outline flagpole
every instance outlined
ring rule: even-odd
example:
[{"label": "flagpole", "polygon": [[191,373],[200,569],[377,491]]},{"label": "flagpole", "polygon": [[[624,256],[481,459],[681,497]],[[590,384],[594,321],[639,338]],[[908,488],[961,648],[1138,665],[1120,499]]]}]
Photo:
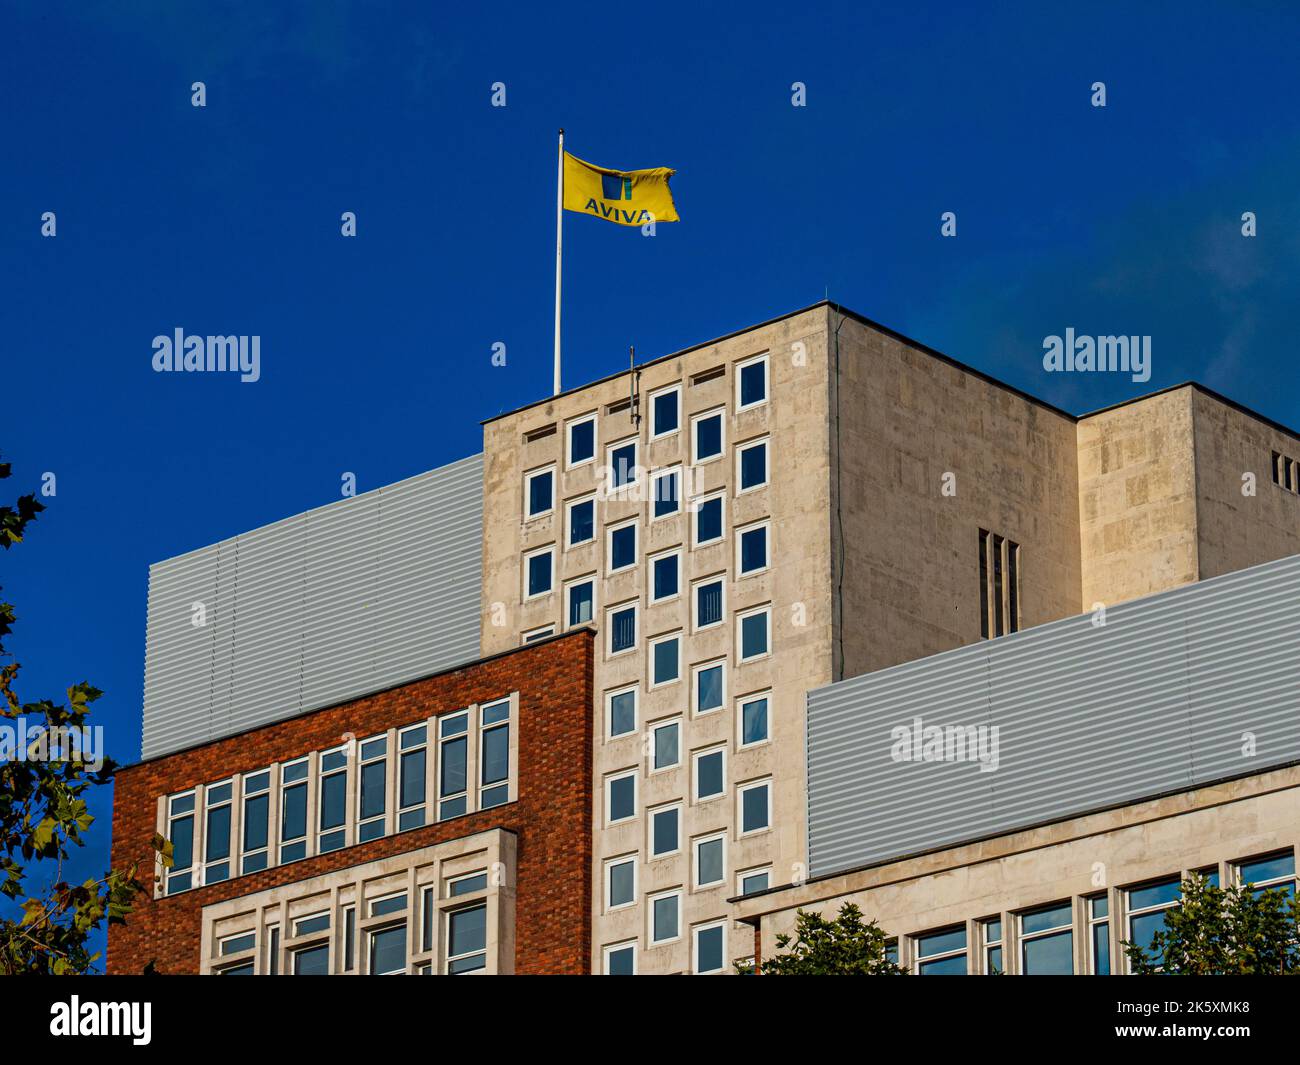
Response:
[{"label": "flagpole", "polygon": [[561,391],[561,287],[562,265],[562,222],[563,200],[564,148],[564,131],[561,127],[559,134],[557,177],[556,252],[555,287],[553,392],[557,396]]}]

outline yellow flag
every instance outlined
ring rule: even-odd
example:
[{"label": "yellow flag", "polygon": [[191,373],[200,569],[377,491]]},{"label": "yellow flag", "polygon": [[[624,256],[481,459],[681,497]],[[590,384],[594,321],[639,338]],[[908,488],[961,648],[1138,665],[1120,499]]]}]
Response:
[{"label": "yellow flag", "polygon": [[623,225],[640,226],[650,222],[674,222],[679,220],[669,186],[669,178],[676,172],[668,167],[625,172],[599,167],[580,160],[566,151],[564,155],[564,184],[563,207],[567,210],[590,215]]}]

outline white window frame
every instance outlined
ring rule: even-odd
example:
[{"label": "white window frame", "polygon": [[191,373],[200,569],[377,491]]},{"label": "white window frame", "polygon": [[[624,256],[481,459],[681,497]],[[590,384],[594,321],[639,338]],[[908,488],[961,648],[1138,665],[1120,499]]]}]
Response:
[{"label": "white window frame", "polygon": [[1293,860],[1295,871],[1289,875],[1270,878],[1266,880],[1252,883],[1253,888],[1259,891],[1278,888],[1288,884],[1292,885],[1292,895],[1296,893],[1297,886],[1300,882],[1300,862],[1296,862],[1294,848],[1283,848],[1273,851],[1269,851],[1250,857],[1234,860],[1231,863],[1232,884],[1245,889],[1246,883],[1242,876],[1242,867],[1257,862],[1291,856]]},{"label": "white window frame", "polygon": [[[379,835],[370,837],[364,843],[382,838],[390,834],[391,817],[394,779],[388,770],[393,767],[392,749],[395,739],[386,732],[381,732],[358,741],[356,761],[355,820],[355,841],[362,842],[361,833],[364,826],[382,821],[382,830]],[[362,819],[363,788],[362,784],[365,766],[381,762],[384,767],[384,809],[382,815]],[[362,753],[367,745],[378,740],[384,740],[384,753],[379,756],[365,757]]]},{"label": "white window frame", "polygon": [[[1071,975],[1077,975],[1077,947],[1078,903],[1073,897],[1054,902],[1035,906],[1015,914],[1017,938],[1016,949],[1017,970],[1020,974],[1025,972],[1025,946],[1035,940],[1059,935],[1067,930],[1070,935],[1070,943]],[[1067,923],[1036,932],[1026,932],[1024,926],[1024,918],[1049,910],[1058,909],[1064,906],[1068,911],[1069,917]],[[1005,946],[1003,950],[1003,968],[1005,973],[1007,956]],[[1004,923],[1002,933],[1005,939],[1006,928]]]},{"label": "white window frame", "polygon": [[[771,743],[773,711],[773,698],[771,688],[762,691],[752,692],[744,696],[737,697],[736,701],[737,749],[742,750],[757,748]],[[766,735],[764,739],[745,743],[744,734],[744,709],[747,704],[762,700],[767,702],[767,724]]]},{"label": "white window frame", "polygon": [[[650,430],[650,437],[652,441],[666,438],[680,432],[682,428],[682,390],[681,381],[650,392],[647,405],[649,409],[651,425]],[[676,399],[677,424],[672,430],[660,431],[656,423],[655,412],[655,400],[669,393],[675,393]]]},{"label": "white window frame", "polygon": [[[184,869],[166,868],[164,894],[177,894],[202,886],[203,856],[201,849],[203,842],[202,823],[203,811],[199,789],[195,787],[184,791],[170,794],[164,800],[164,836],[170,841],[174,838],[173,822],[188,817],[191,821],[191,863]],[[180,876],[188,874],[190,878],[189,887],[170,891],[173,874]],[[172,804],[187,797],[192,799],[192,809],[173,815]]]},{"label": "white window frame", "polygon": [[[203,820],[202,837],[203,854],[196,853],[194,858],[195,864],[202,872],[197,879],[197,885],[206,885],[212,882],[209,878],[210,867],[223,864],[227,865],[226,881],[237,877],[237,865],[238,849],[235,834],[238,826],[236,806],[238,794],[235,776],[204,785],[203,791],[202,816]],[[210,817],[212,812],[226,806],[230,811],[228,828],[229,838],[226,858],[209,861],[206,856],[210,839]],[[230,789],[229,799],[213,802],[210,797],[213,790],[228,785]]]},{"label": "white window frame", "polygon": [[[755,492],[767,487],[770,482],[771,470],[771,453],[769,445],[770,436],[762,436],[735,446],[734,475],[735,493],[737,497]],[[747,487],[742,486],[741,475],[741,466],[744,453],[760,447],[764,448],[764,480],[758,484]]]},{"label": "white window frame", "polygon": [[[637,782],[638,772],[634,769],[617,771],[606,775],[604,785],[604,821],[606,828],[631,823],[637,819],[640,797],[638,793],[639,789]],[[613,783],[631,777],[633,781],[633,792],[632,813],[626,817],[615,820],[611,817]]]},{"label": "white window frame", "polygon": [[[647,941],[652,948],[680,941],[682,937],[683,912],[682,899],[682,891],[679,887],[670,890],[658,892],[647,897],[646,902],[647,926]],[[655,939],[655,902],[672,897],[675,901],[677,914],[676,926],[676,935],[669,938]]]},{"label": "white window frame", "polygon": [[[701,548],[725,541],[727,534],[727,499],[725,489],[701,495],[691,502],[692,518],[691,543],[693,548]],[[721,527],[719,536],[705,541],[700,541],[699,514],[703,504],[718,500],[721,517]]]},{"label": "white window frame", "polygon": [[[566,581],[564,587],[562,629],[567,629],[582,625],[595,625],[599,616],[598,596],[599,582],[597,575],[592,574]],[[575,588],[588,583],[592,586],[591,607],[591,618],[584,622],[570,622],[572,593]]]},{"label": "white window frame", "polygon": [[[692,581],[690,586],[691,598],[691,610],[692,632],[696,633],[709,630],[723,626],[726,622],[727,610],[727,574],[723,572]],[[702,587],[717,584],[721,586],[721,600],[718,621],[702,625],[699,621],[699,591]]]},{"label": "white window frame", "polygon": [[[706,922],[692,927],[692,973],[696,975],[712,975],[725,973],[728,954],[727,943],[727,922],[723,920]],[[716,969],[704,970],[700,969],[699,954],[699,945],[700,933],[715,929],[720,930],[722,937],[721,965]]]},{"label": "white window frame", "polygon": [[[523,554],[523,597],[525,602],[538,600],[554,593],[556,578],[556,567],[555,548],[553,544],[545,547],[532,550]],[[545,591],[537,592],[529,592],[531,560],[544,555],[549,556],[550,560],[550,580],[549,585]]]},{"label": "white window frame", "polygon": [[[770,392],[770,365],[767,351],[758,355],[741,360],[735,364],[734,370],[735,386],[735,409],[737,413],[758,408],[768,403]],[[742,370],[757,363],[761,363],[764,369],[763,374],[764,384],[762,400],[743,405],[741,398],[741,390]]]},{"label": "white window frame", "polygon": [[[604,703],[605,715],[604,734],[606,740],[622,739],[636,734],[639,726],[640,714],[639,685],[633,684],[609,690],[605,694]],[[614,698],[629,693],[633,694],[633,727],[626,732],[616,734],[612,733],[612,707]]]},{"label": "white window frame", "polygon": [[[692,839],[692,863],[691,880],[693,891],[709,890],[723,886],[727,883],[727,832],[713,832]],[[702,845],[716,842],[720,843],[722,847],[722,869],[721,876],[715,881],[705,883],[700,880],[700,869],[699,850]]]},{"label": "white window frame", "polygon": [[[727,745],[723,743],[713,745],[691,752],[691,771],[690,792],[693,806],[725,799],[728,792],[727,763]],[[721,778],[722,786],[719,792],[705,796],[699,795],[699,760],[715,754],[721,754]]]},{"label": "white window frame", "polygon": [[[556,503],[557,481],[557,467],[552,463],[524,472],[524,490],[523,509],[526,521],[531,521],[554,513]],[[532,484],[533,480],[546,474],[550,475],[551,481],[549,503],[544,510],[536,511],[531,510]]]},{"label": "white window frame", "polygon": [[[679,464],[655,471],[651,477],[651,490],[649,500],[649,516],[651,522],[668,520],[681,514],[683,509],[684,501],[683,485],[684,481],[683,469]],[[671,475],[677,476],[677,489],[676,508],[668,513],[660,514],[655,514],[655,506],[658,499],[658,484],[661,479]]]},{"label": "white window frame", "polygon": [[[607,635],[605,641],[607,659],[635,653],[640,643],[641,634],[640,630],[641,620],[638,600],[630,600],[607,607],[605,611]],[[614,633],[613,616],[630,608],[633,612],[634,628],[632,645],[622,650],[615,652],[612,648]]]},{"label": "white window frame", "polygon": [[[643,471],[640,465],[641,447],[639,437],[630,436],[608,444],[605,449],[605,465],[610,475],[605,485],[606,498],[616,498],[636,488],[640,482]],[[631,471],[631,479],[622,485],[615,487],[616,469],[613,459],[613,453],[630,445],[633,449],[633,461]]]},{"label": "white window frame", "polygon": [[[566,470],[573,469],[595,462],[596,457],[600,451],[598,435],[597,414],[593,413],[572,419],[565,424],[565,444],[564,461]],[[592,454],[590,458],[580,460],[576,462],[571,461],[572,449],[572,432],[575,427],[588,422],[592,423],[593,427],[592,440]]]},{"label": "white window frame", "polygon": [[[737,580],[745,579],[763,574],[771,568],[772,540],[771,519],[765,519],[760,521],[749,523],[734,530],[735,547],[735,571]],[[745,535],[760,530],[765,530],[765,546],[764,561],[761,567],[747,570],[743,568],[742,557],[742,546]]]},{"label": "white window frame", "polygon": [[[605,530],[606,552],[606,574],[609,576],[634,570],[638,564],[640,556],[640,548],[639,519],[635,517],[606,526]],[[634,545],[632,562],[615,569],[613,553],[613,539],[615,533],[625,530],[629,527],[633,529],[633,537]]]},{"label": "white window frame", "polygon": [[[430,783],[434,768],[432,764],[433,745],[430,741],[431,726],[425,721],[398,728],[395,741],[394,766],[394,818],[395,832],[408,831],[429,825],[428,815]],[[403,767],[405,756],[421,750],[424,750],[424,785],[420,803],[402,806]],[[403,830],[401,823],[404,817],[417,810],[422,810],[424,814],[421,824]],[[404,747],[404,737],[415,733],[423,727],[423,740]]]},{"label": "white window frame", "polygon": [[[679,715],[669,718],[654,722],[648,726],[651,737],[648,752],[648,761],[647,770],[648,774],[668,772],[681,767],[682,759],[683,725],[683,718]],[[677,730],[677,749],[675,761],[663,766],[657,766],[658,736],[659,732],[675,726]]]},{"label": "white window frame", "polygon": [[[682,679],[685,650],[684,634],[680,629],[669,634],[651,639],[649,643],[647,658],[647,690],[652,691],[666,688],[674,684],[680,683]],[[655,677],[655,653],[658,645],[674,641],[677,645],[677,674],[671,680],[657,681]]]},{"label": "white window frame", "polygon": [[537,642],[541,640],[555,635],[555,629],[554,625],[546,625],[522,632],[520,642],[522,646]]},{"label": "white window frame", "polygon": [[630,940],[606,945],[602,949],[602,971],[604,975],[609,975],[610,965],[610,957],[613,953],[627,949],[632,950],[632,975],[638,975],[638,941]]},{"label": "white window frame", "polygon": [[[599,526],[596,518],[597,508],[596,495],[588,494],[566,501],[565,506],[565,521],[564,540],[565,550],[570,550],[596,543],[599,538]],[[582,541],[574,541],[572,534],[573,527],[572,514],[575,507],[589,502],[592,506],[592,533],[590,538]]]},{"label": "white window frame", "polygon": [[[277,863],[272,861],[272,856],[278,853],[278,843],[275,834],[278,798],[275,794],[275,766],[270,766],[265,769],[243,774],[240,779],[239,797],[240,801],[238,838],[235,842],[235,852],[238,857],[238,876],[244,876],[269,868]],[[267,844],[263,847],[249,850],[244,849],[245,834],[248,823],[248,802],[263,795],[267,796],[266,829]],[[244,870],[245,860],[261,855],[264,860],[261,870]],[[249,779],[266,773],[266,785],[250,792]],[[232,869],[235,864],[232,857]]]},{"label": "white window frame", "polygon": [[[692,465],[697,467],[725,459],[727,451],[727,413],[725,405],[712,408],[691,416],[690,423],[690,452]],[[719,453],[702,459],[698,453],[698,447],[697,424],[715,416],[719,418],[720,426]]]},{"label": "white window frame", "polygon": [[[773,640],[771,604],[767,604],[762,606],[738,612],[735,618],[736,657],[738,664],[745,664],[771,657]],[[758,615],[766,616],[766,649],[761,653],[745,656],[743,644],[744,621]]]},{"label": "white window frame", "polygon": [[735,885],[736,895],[741,896],[747,894],[744,885],[748,878],[759,875],[764,875],[768,878],[766,888],[756,890],[769,890],[772,886],[772,866],[765,865],[741,870],[736,873]]},{"label": "white window frame", "polygon": [[[617,857],[606,859],[603,864],[604,872],[604,912],[609,913],[636,907],[639,890],[639,873],[636,854],[625,854]],[[630,901],[617,904],[612,904],[612,873],[615,868],[625,865],[632,865],[632,896]]]},{"label": "white window frame", "polygon": [[[737,838],[747,838],[759,835],[771,831],[773,816],[773,786],[771,776],[751,781],[735,787],[736,797],[736,822]],[[745,829],[743,820],[744,798],[747,793],[761,787],[766,787],[767,802],[766,823],[762,828],[750,829]]]},{"label": "white window frame", "polygon": [[[316,838],[315,852],[318,854],[327,853],[324,849],[324,836],[343,832],[343,844],[339,847],[332,847],[330,851],[345,849],[351,841],[351,820],[348,815],[349,776],[352,767],[346,744],[319,751],[316,768],[317,779],[316,788],[317,795],[315,823],[311,828]],[[342,775],[344,782],[344,814],[342,824],[328,829],[322,829],[320,823],[324,805],[324,787],[326,778]],[[324,767],[325,757],[341,753],[345,757],[342,767],[326,771]]]},{"label": "white window frame", "polygon": [[[647,601],[652,604],[671,602],[681,597],[684,571],[681,547],[676,547],[647,556],[646,563]],[[671,557],[676,557],[677,573],[677,590],[671,595],[660,597],[655,596],[655,569],[657,563]]]},{"label": "white window frame", "polygon": [[[691,665],[691,686],[690,699],[692,715],[696,717],[705,716],[716,713],[725,709],[727,701],[728,681],[727,659],[715,659]],[[721,688],[719,706],[703,710],[699,707],[699,686],[698,673],[715,667],[721,669]]]},{"label": "white window frame", "polygon": [[[303,757],[279,764],[279,770],[277,796],[277,809],[272,813],[276,818],[277,831],[275,832],[277,865],[284,865],[313,855],[310,842],[312,838],[312,827],[311,820],[313,775],[309,757]],[[289,789],[301,784],[305,786],[306,802],[305,835],[291,839],[283,839],[281,833],[284,824],[285,810],[285,798]],[[300,843],[304,844],[304,858],[290,859],[286,860],[283,855],[285,846]],[[285,776],[289,770],[295,769],[300,765],[306,765],[307,773],[299,780],[286,781]],[[357,793],[359,797],[360,787],[358,779]]]},{"label": "white window frame", "polygon": [[[679,800],[650,807],[646,809],[647,853],[650,861],[676,856],[682,853],[684,829],[684,804]],[[657,815],[669,813],[675,814],[677,828],[676,837],[676,847],[672,850],[659,852],[654,849],[654,822]]]}]

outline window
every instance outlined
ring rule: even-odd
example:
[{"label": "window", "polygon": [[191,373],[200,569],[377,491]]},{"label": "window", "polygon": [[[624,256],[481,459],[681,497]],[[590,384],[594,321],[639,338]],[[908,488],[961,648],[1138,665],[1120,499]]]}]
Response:
[{"label": "window", "polygon": [[550,625],[527,631],[521,634],[521,644],[525,645],[538,642],[554,635],[554,627]]},{"label": "window", "polygon": [[636,975],[636,970],[635,960],[636,956],[636,948],[634,942],[607,946],[603,950],[605,975]]},{"label": "window", "polygon": [[553,568],[553,550],[548,547],[525,555],[525,598],[534,598],[548,593],[552,590]]},{"label": "window", "polygon": [[1072,975],[1074,970],[1073,905],[1068,901],[1020,914],[1020,972],[1026,975]]},{"label": "window", "polygon": [[608,542],[607,554],[608,558],[608,571],[612,573],[635,566],[637,558],[637,522],[633,520],[610,528],[607,532]]},{"label": "window", "polygon": [[746,527],[737,531],[737,572],[742,577],[753,575],[766,570],[769,564],[768,547],[769,523],[764,522]]},{"label": "window", "polygon": [[607,612],[608,644],[608,652],[610,656],[633,650],[637,641],[637,608],[635,603],[612,609]]},{"label": "window", "polygon": [[651,898],[649,907],[650,915],[650,939],[652,946],[674,941],[680,937],[680,891],[670,891]]},{"label": "window", "polygon": [[530,472],[525,475],[525,513],[527,518],[531,519],[550,513],[554,506],[555,471],[553,466]]},{"label": "window", "polygon": [[722,623],[724,608],[724,580],[719,577],[700,582],[694,585],[694,627],[697,631]]},{"label": "window", "polygon": [[725,700],[725,670],[722,662],[706,664],[694,667],[694,683],[693,688],[695,714],[704,714],[721,708]]},{"label": "window", "polygon": [[480,759],[480,782],[479,809],[484,810],[502,805],[509,801],[510,751],[510,699],[505,699],[483,706],[480,713],[479,755]]},{"label": "window", "polygon": [[594,459],[595,447],[595,415],[591,415],[577,419],[567,424],[567,464],[570,468],[584,464]]},{"label": "window", "polygon": [[327,941],[326,943],[296,950],[291,953],[292,961],[292,971],[294,975],[329,975],[329,945]]},{"label": "window", "polygon": [[1085,900],[1088,928],[1089,962],[1089,971],[1096,975],[1110,975],[1111,971],[1110,961],[1109,910],[1108,896],[1103,894]]},{"label": "window", "polygon": [[697,974],[708,974],[724,972],[725,942],[725,922],[715,922],[707,925],[697,926],[693,931],[693,971]]},{"label": "window", "polygon": [[736,408],[738,412],[758,406],[766,402],[768,393],[768,363],[766,355],[760,355],[738,364],[736,374]]},{"label": "window", "polygon": [[738,788],[740,833],[742,835],[764,831],[770,827],[771,819],[771,781],[760,781]]},{"label": "window", "polygon": [[347,748],[339,748],[333,751],[322,753],[320,761],[320,777],[318,807],[318,853],[326,853],[346,846],[347,765]]},{"label": "window", "polygon": [[633,733],[637,727],[636,701],[637,689],[633,687],[606,694],[606,705],[607,736],[613,738]]},{"label": "window", "polygon": [[651,756],[652,772],[675,767],[680,764],[680,740],[681,730],[680,721],[675,720],[654,726],[651,730]]},{"label": "window", "polygon": [[679,803],[650,810],[650,853],[653,858],[662,857],[677,853],[680,847],[681,807]]},{"label": "window", "polygon": [[170,894],[190,889],[194,885],[195,793],[191,792],[169,798],[167,837],[173,846],[173,866],[166,871],[166,893]]},{"label": "window", "polygon": [[610,860],[605,863],[606,909],[613,910],[634,904],[636,893],[636,865],[634,856]]},{"label": "window", "polygon": [[698,802],[718,797],[725,793],[725,747],[718,747],[706,751],[698,752],[693,756],[694,768],[693,778],[694,782],[694,799]]},{"label": "window", "polygon": [[741,873],[738,877],[738,894],[747,895],[766,890],[770,887],[771,870],[767,869],[753,870]]},{"label": "window", "polygon": [[650,680],[652,688],[675,682],[680,679],[681,639],[679,635],[675,635],[651,641],[651,676]]},{"label": "window", "polygon": [[361,742],[358,799],[358,824],[357,841],[363,842],[382,837],[386,831],[386,771],[387,737],[380,736]]},{"label": "window", "polygon": [[694,885],[697,889],[716,886],[725,882],[725,832],[696,840],[694,844]]},{"label": "window", "polygon": [[741,698],[739,719],[740,737],[739,743],[742,748],[763,743],[770,739],[769,720],[769,693]]},{"label": "window", "polygon": [[980,528],[979,533],[979,563],[981,606],[981,636],[985,638],[1018,632],[1020,628],[1019,544]]},{"label": "window", "polygon": [[1236,867],[1237,882],[1243,886],[1251,886],[1253,894],[1257,896],[1268,890],[1281,890],[1289,897],[1294,897],[1296,888],[1296,872],[1294,852],[1289,850],[1268,856],[1238,863]]},{"label": "window", "polygon": [[208,885],[229,879],[231,872],[231,825],[233,805],[233,780],[205,787],[204,798],[206,813],[206,825],[204,835],[204,855],[205,865],[202,882]]},{"label": "window", "polygon": [[631,770],[611,776],[606,779],[606,822],[611,825],[634,818],[636,811],[636,770]]},{"label": "window", "polygon": [[680,426],[680,386],[675,385],[652,393],[650,397],[651,417],[651,439],[658,438],[676,432]]},{"label": "window", "polygon": [[737,494],[766,486],[768,479],[768,450],[767,439],[737,446],[736,472]]},{"label": "window", "polygon": [[1000,917],[994,917],[980,922],[980,935],[983,947],[983,974],[988,975],[1003,974],[1005,970],[1003,959],[1002,934],[1002,921]]},{"label": "window", "polygon": [[914,938],[917,960],[917,971],[919,975],[965,975],[967,971],[966,952],[966,930],[964,926],[958,926]]},{"label": "window", "polygon": [[594,539],[595,519],[595,501],[592,496],[567,503],[567,546],[574,547],[590,542]]},{"label": "window", "polygon": [[637,478],[637,442],[635,440],[612,446],[608,450],[609,478],[608,482],[609,490],[613,491],[634,484]]},{"label": "window", "polygon": [[281,803],[280,864],[298,860],[306,856],[307,812],[307,792],[308,760],[302,760],[281,766]]},{"label": "window", "polygon": [[694,546],[699,547],[722,540],[724,531],[723,512],[723,497],[721,493],[698,500],[695,505]]},{"label": "window", "polygon": [[719,410],[704,414],[692,418],[692,462],[697,465],[721,456],[724,448],[723,411]]},{"label": "window", "polygon": [[242,857],[241,872],[246,874],[266,868],[268,863],[270,769],[244,776],[243,784]]},{"label": "window", "polygon": [[[293,924],[293,934],[294,938],[310,935],[317,932],[328,931],[330,927],[330,914],[326,912],[295,920]],[[251,934],[248,938],[252,938]]]},{"label": "window", "polygon": [[439,819],[444,820],[467,813],[468,745],[468,713],[462,712],[443,716],[439,720]]},{"label": "window", "polygon": [[675,550],[652,557],[650,561],[650,598],[652,603],[667,601],[677,597],[680,591],[680,551]]},{"label": "window", "polygon": [[566,614],[568,627],[591,623],[594,617],[594,594],[595,584],[593,579],[589,578],[566,585]]},{"label": "window", "polygon": [[480,904],[448,913],[447,944],[447,974],[452,975],[462,975],[482,970],[486,967],[487,911],[486,904]]},{"label": "window", "polygon": [[680,511],[681,499],[681,484],[680,469],[674,468],[654,474],[652,495],[653,501],[652,520],[676,514]]},{"label": "window", "polygon": [[739,615],[738,636],[738,649],[740,662],[746,662],[766,656],[770,650],[770,607],[762,607]]},{"label": "window", "polygon": [[1145,950],[1149,949],[1154,935],[1164,929],[1166,911],[1179,903],[1181,896],[1180,877],[1171,877],[1161,881],[1130,889],[1125,892],[1128,930],[1127,939]]}]

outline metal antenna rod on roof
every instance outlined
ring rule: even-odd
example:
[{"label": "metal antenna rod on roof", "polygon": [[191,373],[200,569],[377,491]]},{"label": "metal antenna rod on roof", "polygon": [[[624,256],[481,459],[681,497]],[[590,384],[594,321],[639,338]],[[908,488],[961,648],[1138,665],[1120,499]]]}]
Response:
[{"label": "metal antenna rod on roof", "polygon": [[640,417],[639,406],[639,373],[635,367],[635,346],[629,346],[629,407],[633,426],[639,428]]}]

